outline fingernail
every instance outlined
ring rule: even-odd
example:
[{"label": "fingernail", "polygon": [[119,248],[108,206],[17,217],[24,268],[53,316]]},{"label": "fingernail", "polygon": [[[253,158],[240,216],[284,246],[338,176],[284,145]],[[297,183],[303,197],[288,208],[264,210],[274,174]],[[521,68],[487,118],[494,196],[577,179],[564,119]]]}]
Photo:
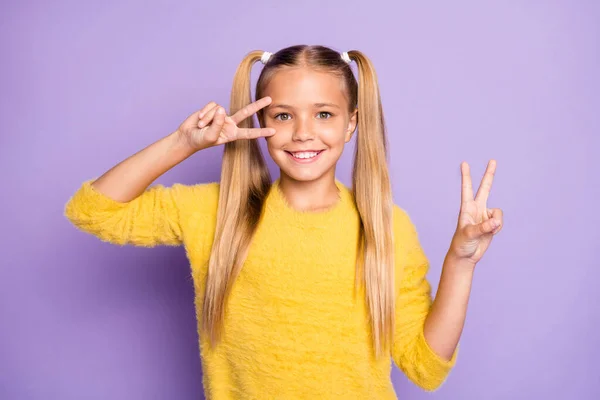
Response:
[{"label": "fingernail", "polygon": [[217,112],[219,114],[224,114],[225,112],[225,110],[224,109],[220,107]]}]

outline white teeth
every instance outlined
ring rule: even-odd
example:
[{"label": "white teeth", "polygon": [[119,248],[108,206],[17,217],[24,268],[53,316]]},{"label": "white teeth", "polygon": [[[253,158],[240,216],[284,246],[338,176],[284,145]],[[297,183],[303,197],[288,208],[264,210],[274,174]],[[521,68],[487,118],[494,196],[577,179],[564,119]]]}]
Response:
[{"label": "white teeth", "polygon": [[303,152],[299,153],[292,153],[292,155],[296,158],[303,159],[312,158],[319,154],[317,153],[319,152]]}]

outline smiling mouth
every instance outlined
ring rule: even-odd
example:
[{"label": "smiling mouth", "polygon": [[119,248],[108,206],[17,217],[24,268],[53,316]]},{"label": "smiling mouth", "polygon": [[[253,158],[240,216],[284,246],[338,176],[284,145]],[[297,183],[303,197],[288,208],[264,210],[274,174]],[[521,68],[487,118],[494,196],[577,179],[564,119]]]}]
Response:
[{"label": "smiling mouth", "polygon": [[301,160],[307,160],[312,159],[316,157],[321,154],[324,150],[320,150],[318,151],[312,151],[294,152],[286,151],[286,153],[290,154],[294,159]]}]

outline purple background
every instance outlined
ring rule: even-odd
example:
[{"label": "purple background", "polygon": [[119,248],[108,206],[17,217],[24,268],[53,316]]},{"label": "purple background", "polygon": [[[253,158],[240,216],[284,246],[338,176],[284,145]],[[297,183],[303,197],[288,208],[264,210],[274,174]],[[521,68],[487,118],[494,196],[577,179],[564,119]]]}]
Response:
[{"label": "purple background", "polygon": [[[455,227],[460,198],[460,161],[470,162],[476,189],[490,157],[499,161],[489,206],[505,210],[505,227],[477,268],[458,364],[443,388],[431,395],[417,389],[394,367],[392,378],[400,399],[600,399],[599,247],[598,168],[592,157],[599,147],[600,86],[599,3],[592,1],[505,1],[403,2],[329,0],[298,2],[103,1],[3,2],[0,11],[1,70],[0,167],[2,178],[0,248],[0,399],[191,399],[203,398],[191,280],[184,251],[176,248],[143,249],[112,246],[74,229],[63,216],[63,206],[83,180],[95,177],[123,159],[174,130],[185,117],[212,99],[226,105],[234,72],[243,55],[254,48],[273,51],[295,43],[324,44],[341,51],[359,48],[371,58],[378,71],[391,144],[391,165],[395,199],[412,216],[432,265],[429,278],[436,289],[443,259]],[[199,153],[159,179],[164,184],[215,181],[219,176],[221,147]],[[349,185],[353,141],[339,163],[338,178]]]}]

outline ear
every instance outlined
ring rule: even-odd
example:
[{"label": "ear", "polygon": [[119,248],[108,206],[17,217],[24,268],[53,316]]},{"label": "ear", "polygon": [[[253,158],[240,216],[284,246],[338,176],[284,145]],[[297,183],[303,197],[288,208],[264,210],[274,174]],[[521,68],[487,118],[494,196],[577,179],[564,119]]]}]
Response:
[{"label": "ear", "polygon": [[352,137],[352,136],[355,131],[357,126],[358,110],[359,109],[355,109],[353,113],[351,115],[348,124],[347,131],[346,129],[345,142],[349,142]]}]

